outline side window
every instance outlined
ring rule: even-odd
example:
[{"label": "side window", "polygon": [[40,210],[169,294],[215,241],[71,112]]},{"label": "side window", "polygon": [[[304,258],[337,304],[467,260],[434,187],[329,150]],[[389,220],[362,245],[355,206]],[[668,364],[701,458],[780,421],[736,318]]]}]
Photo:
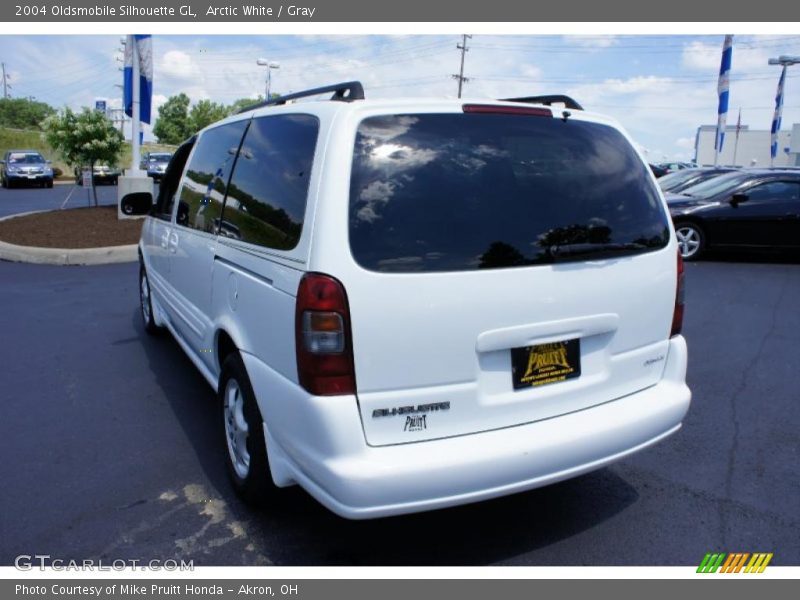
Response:
[{"label": "side window", "polygon": [[800,194],[800,186],[797,182],[787,181],[772,181],[757,185],[747,191],[750,202],[762,204],[776,202],[797,201]]},{"label": "side window", "polygon": [[244,132],[249,121],[244,120],[223,125],[207,130],[200,136],[184,177],[176,218],[176,223],[183,226],[210,233],[216,234],[219,227],[226,186]]},{"label": "side window", "polygon": [[187,159],[195,142],[195,138],[192,138],[180,146],[174,154],[162,179],[159,189],[154,211],[154,216],[167,221],[171,220],[176,194]]},{"label": "side window", "polygon": [[316,117],[298,114],[273,116],[253,119],[241,148],[229,186],[223,218],[219,230],[220,235],[274,249],[289,250],[296,246],[300,237],[305,212],[309,182],[320,124]]}]

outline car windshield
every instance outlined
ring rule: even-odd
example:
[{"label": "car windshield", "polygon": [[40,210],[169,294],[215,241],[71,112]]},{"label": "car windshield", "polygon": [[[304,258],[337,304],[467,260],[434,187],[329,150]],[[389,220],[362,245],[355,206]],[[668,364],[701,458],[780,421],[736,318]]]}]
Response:
[{"label": "car windshield", "polygon": [[148,157],[150,162],[167,162],[171,159],[171,154],[165,153],[163,154],[152,154]]},{"label": "car windshield", "polygon": [[9,156],[8,163],[11,164],[33,164],[44,163],[45,159],[41,155],[37,153],[13,153]]},{"label": "car windshield", "polygon": [[708,199],[725,192],[736,187],[744,181],[749,176],[741,173],[728,173],[705,181],[693,186],[687,188],[680,193],[695,198]]},{"label": "car windshield", "polygon": [[565,120],[536,116],[456,113],[382,116],[367,118],[360,124],[355,144],[351,182],[349,241],[354,258],[367,269],[386,272],[457,271],[511,267],[635,254],[665,247],[669,238],[668,221],[649,171],[620,132],[605,125],[573,119]]},{"label": "car windshield", "polygon": [[694,169],[685,169],[683,170],[674,172],[659,178],[657,182],[663,191],[668,191],[676,186],[681,184],[700,175],[701,171]]}]

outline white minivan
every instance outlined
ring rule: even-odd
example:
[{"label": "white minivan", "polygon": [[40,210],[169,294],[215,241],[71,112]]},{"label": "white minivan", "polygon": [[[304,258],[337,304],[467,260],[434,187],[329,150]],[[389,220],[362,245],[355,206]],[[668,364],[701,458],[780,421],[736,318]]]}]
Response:
[{"label": "white minivan", "polygon": [[[614,120],[585,112],[573,100],[545,97],[510,100],[365,99],[360,83],[352,82],[281,97],[209,126],[175,151],[154,205],[129,210],[147,213],[139,246],[141,309],[147,331],[167,328],[220,397],[220,443],[235,490],[248,501],[263,502],[278,488],[298,484],[332,511],[347,518],[364,519],[447,507],[532,489],[591,471],[655,444],[679,429],[692,396],[685,382],[687,351],[681,328],[683,313],[683,269],[668,211],[648,166]],[[331,100],[295,101],[328,92]]]}]

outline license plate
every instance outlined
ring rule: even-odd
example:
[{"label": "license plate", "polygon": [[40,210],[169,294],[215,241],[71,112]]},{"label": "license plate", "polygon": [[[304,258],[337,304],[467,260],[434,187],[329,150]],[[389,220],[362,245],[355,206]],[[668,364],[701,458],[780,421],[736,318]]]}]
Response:
[{"label": "license plate", "polygon": [[512,379],[514,389],[533,387],[560,382],[579,377],[581,372],[580,361],[580,340],[575,339],[511,349]]},{"label": "license plate", "polygon": [[36,175],[27,175],[27,178],[31,179],[35,179],[36,177]]}]

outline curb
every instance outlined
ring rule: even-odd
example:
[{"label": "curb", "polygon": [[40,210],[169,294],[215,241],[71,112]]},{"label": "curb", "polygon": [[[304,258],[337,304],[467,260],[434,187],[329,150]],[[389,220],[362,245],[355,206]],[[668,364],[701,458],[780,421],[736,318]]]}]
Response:
[{"label": "curb", "polygon": [[[70,249],[22,246],[0,241],[0,260],[37,264],[64,265],[95,265],[130,262],[134,262],[138,260],[137,244],[96,248]],[[47,211],[31,211],[0,218],[0,222],[23,216]]]}]

